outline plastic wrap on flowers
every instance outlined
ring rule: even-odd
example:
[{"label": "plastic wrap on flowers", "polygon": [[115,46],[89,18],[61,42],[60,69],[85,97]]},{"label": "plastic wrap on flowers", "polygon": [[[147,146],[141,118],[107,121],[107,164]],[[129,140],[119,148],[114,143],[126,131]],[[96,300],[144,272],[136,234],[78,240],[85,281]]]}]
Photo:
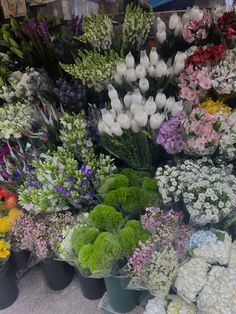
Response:
[{"label": "plastic wrap on flowers", "polygon": [[112,137],[104,133],[101,136],[101,142],[104,148],[112,154],[121,160],[130,167],[141,170],[148,170],[152,169],[155,165],[156,161],[160,160],[160,152],[158,146],[154,142],[151,137],[147,136],[149,135],[143,131],[137,133],[133,133],[129,131],[123,135],[119,137],[115,136]]}]

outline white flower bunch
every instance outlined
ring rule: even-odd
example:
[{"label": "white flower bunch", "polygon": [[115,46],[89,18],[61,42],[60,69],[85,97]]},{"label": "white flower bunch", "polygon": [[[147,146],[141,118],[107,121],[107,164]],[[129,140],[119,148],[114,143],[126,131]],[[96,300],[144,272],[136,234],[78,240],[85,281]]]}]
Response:
[{"label": "white flower bunch", "polygon": [[223,16],[225,13],[235,11],[235,6],[223,5],[218,4],[214,6],[211,10],[213,19],[216,22],[217,21],[219,17]]},{"label": "white flower bunch", "polygon": [[166,305],[167,303],[165,299],[164,298],[156,297],[154,298],[149,300],[147,305],[146,306],[144,313],[145,314],[166,314]]},{"label": "white flower bunch", "polygon": [[152,294],[159,297],[166,297],[168,294],[174,279],[177,273],[179,264],[178,261],[178,257],[176,252],[173,248],[169,246],[165,246],[162,251],[155,251],[152,261],[147,267],[146,276],[144,279],[144,281]]},{"label": "white flower bunch", "polygon": [[158,168],[156,174],[156,178],[158,182],[159,190],[162,197],[162,200],[165,205],[180,201],[181,197],[190,215],[191,221],[197,224],[204,225],[208,223],[217,223],[231,213],[235,209],[236,203],[236,177],[230,173],[232,173],[232,169],[223,165],[220,167],[215,167],[211,161],[205,158],[196,161],[186,160],[183,163],[173,167],[167,165],[163,167]]},{"label": "white flower bunch", "polygon": [[108,94],[111,101],[111,110],[102,109],[102,119],[99,121],[98,128],[100,134],[105,133],[111,136],[122,136],[125,130],[130,130],[134,133],[138,133],[143,128],[151,128],[151,130],[155,130],[159,128],[165,119],[167,119],[170,115],[174,116],[179,112],[183,110],[182,102],[176,102],[173,97],[166,98],[165,94],[158,92],[154,100],[153,96],[146,99],[142,96],[139,89],[135,89],[133,93],[129,92],[125,95],[124,99],[121,101],[115,88],[111,85],[108,86]]},{"label": "white flower bunch", "polygon": [[236,269],[217,266],[214,266],[210,271],[208,280],[202,291],[200,293],[197,300],[197,306],[201,314],[209,314],[236,313]]},{"label": "white flower bunch", "polygon": [[[195,240],[196,246],[191,246],[191,243],[190,245],[190,249],[193,257],[196,257],[201,258],[210,264],[214,264],[227,265],[229,261],[230,252],[232,243],[232,239],[230,235],[226,232],[218,230],[213,230],[209,232],[211,232],[216,235],[216,239],[210,241],[209,242],[207,236],[206,239],[206,243],[204,240],[204,236],[200,236],[199,242],[198,244],[195,238]],[[200,232],[201,231],[196,231],[190,238],[190,244],[191,242],[191,238],[196,237]]]},{"label": "white flower bunch", "polygon": [[215,65],[212,69],[210,73],[210,76],[212,81],[212,85],[218,94],[230,94],[234,92],[236,92],[236,48],[227,51],[224,59]]},{"label": "white flower bunch", "polygon": [[2,107],[0,109],[0,138],[3,140],[10,140],[8,139],[13,138],[17,139],[22,137],[24,132],[31,130],[32,123],[34,122],[34,111],[33,109],[29,104],[25,103],[17,102],[17,103],[13,105],[14,104],[7,103]]},{"label": "white flower bunch", "polygon": [[177,52],[177,53],[174,59],[173,64],[165,63],[160,57],[157,52],[156,48],[152,48],[148,57],[145,50],[141,50],[139,64],[136,65],[134,58],[131,52],[127,55],[123,61],[117,63],[117,68],[114,77],[117,84],[120,85],[124,82],[134,85],[138,85],[141,92],[145,93],[149,90],[150,84],[150,78],[158,80],[169,77],[169,76],[178,75],[184,69],[187,56],[184,52]]},{"label": "white flower bunch", "polygon": [[229,263],[229,267],[235,268],[236,270],[236,239],[232,244],[230,250]]},{"label": "white flower bunch", "polygon": [[197,300],[197,296],[201,290],[205,287],[206,283],[207,283],[208,277],[209,264],[205,261],[199,258],[192,258],[183,265],[180,268],[178,272],[177,278],[175,282],[175,286],[179,295],[188,302],[194,302]]}]

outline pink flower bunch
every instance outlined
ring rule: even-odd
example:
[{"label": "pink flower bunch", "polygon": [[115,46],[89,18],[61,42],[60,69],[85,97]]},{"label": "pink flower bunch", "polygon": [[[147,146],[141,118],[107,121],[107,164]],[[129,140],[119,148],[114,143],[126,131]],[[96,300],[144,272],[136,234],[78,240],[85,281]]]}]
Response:
[{"label": "pink flower bunch", "polygon": [[209,73],[209,68],[206,67],[202,67],[201,69],[196,68],[198,67],[193,67],[193,65],[189,65],[185,70],[185,71],[181,73],[179,79],[180,97],[183,99],[193,103],[194,104],[196,104],[200,102],[200,96],[202,97],[204,96],[206,91],[210,89],[211,89],[212,85],[211,79]]},{"label": "pink flower bunch", "polygon": [[199,108],[195,108],[187,118],[183,121],[181,126],[182,130],[185,140],[184,145],[184,149],[185,153],[189,154],[198,155],[204,155],[213,154],[217,146],[218,142],[220,138],[220,128],[221,124],[219,119],[217,116],[209,114],[205,109]]},{"label": "pink flower bunch", "polygon": [[211,26],[212,20],[211,15],[209,10],[203,10],[203,15],[201,19],[195,19],[188,22],[184,27],[182,33],[184,38],[186,42],[191,43],[192,43],[196,40],[199,40],[206,39],[208,34],[208,30],[207,29]]},{"label": "pink flower bunch", "polygon": [[32,216],[28,214],[24,214],[14,225],[11,231],[14,239],[14,245],[18,248],[23,249],[27,249],[32,250],[33,246],[33,237],[32,237],[34,226],[34,220]]}]

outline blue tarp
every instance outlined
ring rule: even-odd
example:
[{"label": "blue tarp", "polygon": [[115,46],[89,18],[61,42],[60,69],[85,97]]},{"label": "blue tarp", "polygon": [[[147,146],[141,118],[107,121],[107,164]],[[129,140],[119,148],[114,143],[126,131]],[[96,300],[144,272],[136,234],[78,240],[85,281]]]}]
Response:
[{"label": "blue tarp", "polygon": [[194,0],[157,0],[150,0],[150,3],[154,9],[166,10],[171,9],[169,10],[180,9],[185,9],[189,6],[193,6],[194,4]]}]

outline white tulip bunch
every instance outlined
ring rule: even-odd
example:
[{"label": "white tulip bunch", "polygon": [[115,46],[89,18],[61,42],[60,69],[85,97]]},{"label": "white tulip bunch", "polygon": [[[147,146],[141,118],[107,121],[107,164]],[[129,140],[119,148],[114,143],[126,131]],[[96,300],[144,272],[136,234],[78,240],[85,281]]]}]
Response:
[{"label": "white tulip bunch", "polygon": [[124,82],[128,82],[130,84],[138,84],[139,88],[142,93],[146,93],[150,87],[149,77],[157,80],[166,77],[174,75],[178,75],[184,68],[187,55],[182,52],[177,52],[172,65],[170,61],[168,64],[163,61],[158,54],[156,48],[152,48],[150,52],[149,58],[145,50],[141,51],[140,62],[136,66],[135,60],[131,52],[127,55],[123,61],[117,63],[117,68],[115,73],[114,78],[117,84],[120,85]]},{"label": "white tulip bunch", "polygon": [[166,98],[165,94],[161,93],[157,93],[155,99],[150,96],[147,100],[142,96],[139,89],[136,89],[132,92],[127,93],[121,101],[116,89],[112,85],[108,85],[108,94],[111,101],[111,110],[102,109],[102,118],[99,122],[98,127],[100,134],[105,133],[111,136],[122,136],[125,129],[126,130],[130,130],[134,133],[138,133],[143,128],[151,128],[151,130],[155,130],[159,128],[165,119],[167,119],[170,115],[172,116],[183,110],[182,100],[178,102],[172,97]]}]

